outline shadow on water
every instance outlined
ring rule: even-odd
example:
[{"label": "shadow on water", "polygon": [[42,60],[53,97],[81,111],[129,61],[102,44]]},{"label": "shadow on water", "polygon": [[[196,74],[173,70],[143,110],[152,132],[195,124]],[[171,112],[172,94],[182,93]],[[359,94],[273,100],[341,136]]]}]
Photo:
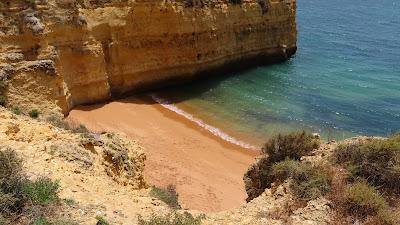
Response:
[{"label": "shadow on water", "polygon": [[288,65],[291,64],[287,61],[272,65],[258,66],[243,70],[233,71],[212,72],[208,74],[204,74],[197,78],[184,83],[176,84],[161,88],[154,92],[146,92],[149,93],[154,93],[159,96],[168,100],[168,102],[174,104],[183,102],[190,99],[199,98],[205,94],[211,95],[210,90],[216,89],[222,84],[234,79],[239,80],[245,86],[258,86],[263,84],[258,83],[257,79],[254,79],[254,73],[257,76],[262,76],[262,82],[275,89],[284,88],[285,84],[281,77],[265,72],[265,68]]}]

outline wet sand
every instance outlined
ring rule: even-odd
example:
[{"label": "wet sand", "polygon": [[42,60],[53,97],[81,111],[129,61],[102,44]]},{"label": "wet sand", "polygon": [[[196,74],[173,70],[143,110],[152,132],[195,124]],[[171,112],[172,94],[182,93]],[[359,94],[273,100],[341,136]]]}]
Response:
[{"label": "wet sand", "polygon": [[181,205],[186,208],[210,212],[214,212],[233,208],[245,203],[246,195],[242,178],[249,165],[253,162],[258,152],[243,148],[225,141],[217,137],[184,117],[164,108],[147,97],[134,97],[103,104],[79,107],[71,111],[68,119],[76,123],[84,124],[91,131],[111,131],[122,132],[136,140],[144,147],[147,157],[145,173],[147,181],[152,185],[161,186],[166,186],[170,184],[176,185]]}]

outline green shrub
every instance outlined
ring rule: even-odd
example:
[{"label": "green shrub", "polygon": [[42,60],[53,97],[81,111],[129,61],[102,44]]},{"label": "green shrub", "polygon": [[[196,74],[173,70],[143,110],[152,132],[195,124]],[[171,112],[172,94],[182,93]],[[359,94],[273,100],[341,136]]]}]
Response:
[{"label": "green shrub", "polygon": [[75,205],[76,203],[77,202],[73,199],[63,199],[64,203],[68,205]]},{"label": "green shrub", "polygon": [[28,113],[31,118],[38,118],[39,114],[39,111],[36,109],[34,109],[28,112]]},{"label": "green shrub", "polygon": [[6,106],[7,102],[7,100],[5,96],[1,95],[0,96],[0,106]]},{"label": "green shrub", "polygon": [[273,179],[281,182],[289,178],[292,178],[291,188],[296,196],[302,199],[308,200],[317,198],[327,193],[330,189],[331,179],[327,171],[319,167],[314,167],[309,164],[293,160],[285,160],[280,162],[273,165],[271,175],[275,178]]},{"label": "green shrub", "polygon": [[252,164],[249,169],[245,173],[243,178],[247,195],[246,201],[248,202],[262,194],[266,188],[270,188],[273,180],[270,174],[273,163],[266,157],[262,157],[257,160],[256,163]]},{"label": "green shrub", "polygon": [[14,177],[20,174],[22,169],[22,163],[21,159],[18,158],[15,152],[9,148],[5,148],[0,146],[0,181],[4,181],[4,179],[7,179],[11,177]]},{"label": "green shrub", "polygon": [[[40,178],[32,182],[22,173],[22,161],[13,150],[6,148],[0,146],[0,223],[2,225],[1,220],[14,221],[18,218],[21,219],[23,224],[53,224],[46,220],[45,215],[53,210],[52,208],[48,208],[48,204],[55,202],[58,200],[57,192],[59,187],[58,182],[53,182],[47,178]],[[28,220],[33,217],[33,221]]]},{"label": "green shrub", "polygon": [[359,144],[341,145],[336,148],[334,155],[336,162],[347,168],[354,178],[361,177],[367,180],[371,184],[377,187],[381,187],[393,192],[400,193],[400,135],[396,135],[384,140],[372,140],[363,144]]},{"label": "green shrub", "polygon": [[356,182],[348,188],[345,194],[346,204],[348,208],[348,211],[355,215],[359,217],[364,217],[370,215],[378,215],[378,213],[388,209],[388,204],[384,198],[375,188],[371,186],[366,182]]},{"label": "green shrub", "polygon": [[179,205],[178,198],[178,194],[176,191],[176,190],[175,186],[171,185],[168,185],[166,189],[152,186],[150,193],[150,196],[157,198],[162,201],[166,203],[169,206],[174,209],[179,209],[182,207]]},{"label": "green shrub", "polygon": [[46,122],[50,123],[51,124],[56,127],[67,130],[71,129],[70,128],[68,124],[69,123],[67,123],[58,116],[56,115],[51,115],[45,118]]},{"label": "green shrub", "polygon": [[13,107],[12,110],[13,113],[17,115],[20,115],[21,113],[21,109],[20,111],[19,107]]},{"label": "green shrub", "polygon": [[4,216],[8,216],[15,213],[21,212],[25,203],[25,199],[22,190],[22,186],[26,183],[26,179],[21,175],[22,167],[22,161],[19,159],[14,151],[8,148],[0,147],[0,209],[0,213]]},{"label": "green shrub", "polygon": [[98,225],[110,225],[110,223],[105,219],[101,216],[96,216],[97,223],[95,224]]},{"label": "green shrub", "polygon": [[201,224],[201,220],[204,219],[204,215],[202,215],[195,217],[191,214],[187,212],[185,212],[181,214],[175,212],[175,213],[162,216],[153,215],[150,220],[146,221],[140,215],[138,219],[138,224],[141,225],[199,225]]},{"label": "green shrub", "polygon": [[38,217],[40,218],[36,218],[32,223],[32,225],[52,225],[52,223],[50,223],[47,219],[43,217]]},{"label": "green shrub", "polygon": [[319,147],[319,140],[312,135],[303,131],[301,132],[296,132],[285,135],[280,134],[272,138],[266,143],[262,149],[262,151],[265,155],[249,168],[244,177],[245,187],[248,197],[246,200],[249,201],[257,197],[264,192],[265,188],[270,188],[275,179],[271,174],[273,164],[277,163],[286,159],[298,160],[303,156],[308,155],[315,149]]},{"label": "green shrub", "polygon": [[277,162],[285,160],[287,158],[291,159],[298,160],[303,156],[309,155],[313,150],[319,147],[319,140],[312,135],[303,131],[301,132],[295,132],[285,135],[280,134],[275,137],[271,139],[263,146],[262,151],[263,153],[267,154],[270,158],[272,162]]},{"label": "green shrub", "polygon": [[42,177],[32,182],[28,182],[23,188],[23,191],[27,198],[31,200],[33,203],[38,204],[45,205],[51,203],[53,203],[59,200],[58,196],[59,186],[60,188],[59,183],[58,181],[54,182],[48,178]]}]

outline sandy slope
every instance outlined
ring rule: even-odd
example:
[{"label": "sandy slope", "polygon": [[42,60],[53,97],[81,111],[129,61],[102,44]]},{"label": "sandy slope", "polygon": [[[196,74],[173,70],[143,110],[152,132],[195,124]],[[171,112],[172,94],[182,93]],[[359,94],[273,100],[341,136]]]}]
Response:
[{"label": "sandy slope", "polygon": [[72,121],[86,125],[90,130],[99,131],[103,130],[124,132],[140,143],[145,149],[147,156],[145,175],[150,184],[161,186],[172,184],[176,185],[183,207],[205,211],[218,211],[236,207],[245,202],[246,195],[242,177],[248,167],[254,160],[256,153],[245,150],[221,140],[184,118],[163,108],[159,104],[154,104],[146,99],[130,98],[106,104],[80,107],[71,111],[68,119]]}]

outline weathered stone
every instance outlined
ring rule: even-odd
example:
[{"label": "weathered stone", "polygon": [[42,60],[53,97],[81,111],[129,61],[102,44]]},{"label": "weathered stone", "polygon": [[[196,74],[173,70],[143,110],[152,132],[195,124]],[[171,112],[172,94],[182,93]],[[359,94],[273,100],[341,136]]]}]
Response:
[{"label": "weathered stone", "polygon": [[[35,98],[50,105],[56,103],[66,115],[75,105],[92,103],[103,101],[129,93],[187,81],[200,76],[215,76],[225,71],[241,69],[255,65],[281,61],[291,56],[296,50],[296,0],[279,1],[275,0],[245,0],[240,5],[225,1],[191,0],[179,1],[141,0],[137,1],[115,0],[80,1],[70,0],[47,0],[46,4],[38,0],[35,8],[29,7],[22,1],[10,1],[12,10],[1,21],[1,31],[6,35],[0,36],[0,63],[12,61],[20,68],[34,68],[30,70],[21,70],[24,74],[11,81],[10,95],[20,96],[7,96],[11,105],[29,105],[32,99],[19,97],[25,93],[21,86],[21,79],[29,80],[30,92],[35,94]],[[29,79],[28,75],[35,72],[36,66],[51,75],[58,74],[50,80]],[[3,60],[1,56],[20,51],[25,57],[9,55],[9,60]],[[46,49],[55,49],[53,54]]]}]

